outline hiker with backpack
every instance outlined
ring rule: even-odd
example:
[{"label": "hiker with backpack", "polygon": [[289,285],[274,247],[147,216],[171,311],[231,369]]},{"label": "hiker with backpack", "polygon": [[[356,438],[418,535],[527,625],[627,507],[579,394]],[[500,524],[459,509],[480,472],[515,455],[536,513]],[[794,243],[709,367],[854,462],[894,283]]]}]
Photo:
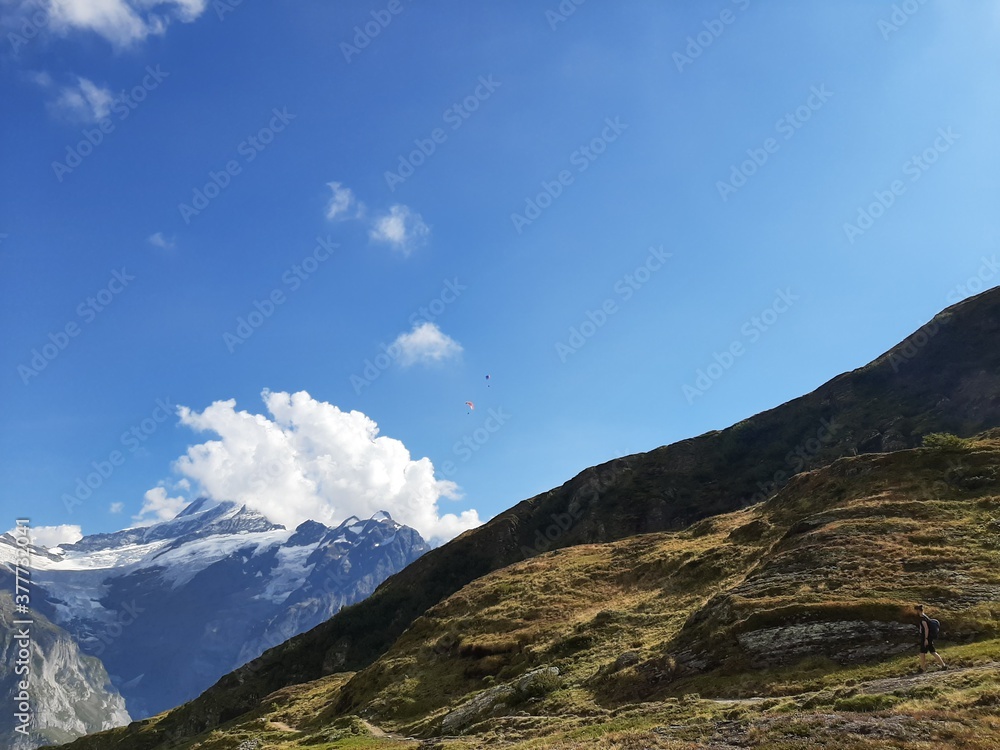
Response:
[{"label": "hiker with backpack", "polygon": [[919,641],[920,655],[920,672],[926,671],[926,654],[932,653],[939,663],[942,669],[946,669],[946,666],[941,656],[937,653],[934,642],[938,635],[940,630],[940,622],[936,619],[931,619],[924,611],[922,603],[915,606],[919,616],[920,643]]}]

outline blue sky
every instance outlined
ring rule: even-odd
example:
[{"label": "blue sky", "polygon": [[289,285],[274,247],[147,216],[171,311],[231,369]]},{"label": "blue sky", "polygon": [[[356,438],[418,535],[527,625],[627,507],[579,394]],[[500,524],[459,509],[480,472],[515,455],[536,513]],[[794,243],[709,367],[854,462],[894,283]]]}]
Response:
[{"label": "blue sky", "polygon": [[[598,2],[420,3],[409,2],[161,3],[150,14],[123,0],[3,3],[0,234],[3,398],[0,473],[7,524],[26,515],[38,526],[78,525],[87,534],[155,520],[200,492],[253,503],[290,523],[314,514],[330,521],[379,503],[440,539],[564,481],[586,466],[720,428],[792,398],[878,356],[951,302],[997,283],[1000,94],[996,88],[1000,12],[980,3]],[[103,466],[90,494],[74,489]],[[247,480],[266,456],[276,468]]]}]

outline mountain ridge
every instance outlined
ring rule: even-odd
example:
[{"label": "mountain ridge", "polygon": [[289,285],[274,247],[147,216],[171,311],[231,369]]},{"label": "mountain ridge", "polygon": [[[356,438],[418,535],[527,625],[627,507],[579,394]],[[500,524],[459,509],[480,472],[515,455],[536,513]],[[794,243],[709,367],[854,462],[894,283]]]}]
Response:
[{"label": "mountain ridge", "polygon": [[[218,678],[279,643],[322,622],[344,606],[365,598],[387,577],[430,549],[419,533],[381,512],[364,521],[352,516],[335,527],[307,521],[290,531],[244,505],[198,498],[173,518],[148,526],[94,535],[47,550],[33,548],[33,610],[45,617],[81,650],[82,658],[100,662],[127,703],[132,718],[141,719],[195,697]],[[0,537],[0,562],[11,562],[18,550],[10,535]]]},{"label": "mountain ridge", "polygon": [[[254,743],[279,750],[319,747],[484,750],[501,742],[507,747],[613,750],[624,748],[753,747],[953,747],[992,750],[1000,738],[995,708],[1000,696],[1000,487],[1000,428],[969,440],[945,440],[930,447],[848,457],[799,475],[764,503],[699,521],[686,528],[552,550],[477,578],[417,617],[387,651],[361,671],[333,674],[262,696],[254,710],[205,732],[168,741],[172,750],[236,750]],[[79,741],[73,750],[144,750],[162,745],[168,714]],[[939,645],[952,670],[915,676],[916,602],[925,602],[944,625]]]},{"label": "mountain ridge", "polygon": [[[954,305],[870,364],[831,379],[816,390],[726,428],[587,469],[563,485],[522,502],[428,554],[382,584],[370,598],[272,650],[220,680],[196,700],[171,712],[158,722],[155,734],[145,738],[149,748],[190,737],[255,709],[260,696],[335,673],[356,671],[372,665],[422,613],[483,575],[547,551],[585,544],[596,544],[688,527],[700,520],[748,506],[763,492],[770,497],[796,475],[857,453],[896,451],[916,447],[928,432],[952,432],[966,437],[1000,424],[1000,300],[1000,290],[995,289]],[[840,426],[825,442],[816,436],[831,424]]]}]

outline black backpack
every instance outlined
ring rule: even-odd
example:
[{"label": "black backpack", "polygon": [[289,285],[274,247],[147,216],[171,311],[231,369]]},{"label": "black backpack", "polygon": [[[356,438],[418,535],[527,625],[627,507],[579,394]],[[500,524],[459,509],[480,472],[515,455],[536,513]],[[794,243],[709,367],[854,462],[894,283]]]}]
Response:
[{"label": "black backpack", "polygon": [[[924,615],[922,620],[926,621],[928,630],[928,640],[933,641],[936,639],[940,631],[941,624],[939,620],[928,618]],[[921,625],[921,634],[923,633],[923,629]]]},{"label": "black backpack", "polygon": [[928,619],[928,638],[932,641],[936,639],[940,631],[941,623],[936,619]]}]

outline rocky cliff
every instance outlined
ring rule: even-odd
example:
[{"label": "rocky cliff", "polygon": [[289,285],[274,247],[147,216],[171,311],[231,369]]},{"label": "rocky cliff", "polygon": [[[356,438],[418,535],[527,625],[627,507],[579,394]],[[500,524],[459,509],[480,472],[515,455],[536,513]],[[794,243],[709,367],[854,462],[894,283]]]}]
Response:
[{"label": "rocky cliff", "polygon": [[[15,579],[4,571],[0,576],[0,620],[4,625],[0,630],[0,696],[5,709],[0,715],[0,745],[15,750],[29,750],[38,746],[66,742],[76,737],[128,724],[131,720],[122,697],[113,686],[100,660],[82,653],[72,637],[37,611],[16,614],[12,594]],[[30,621],[30,625],[13,625],[14,621]],[[27,707],[28,717],[20,709]]]}]

